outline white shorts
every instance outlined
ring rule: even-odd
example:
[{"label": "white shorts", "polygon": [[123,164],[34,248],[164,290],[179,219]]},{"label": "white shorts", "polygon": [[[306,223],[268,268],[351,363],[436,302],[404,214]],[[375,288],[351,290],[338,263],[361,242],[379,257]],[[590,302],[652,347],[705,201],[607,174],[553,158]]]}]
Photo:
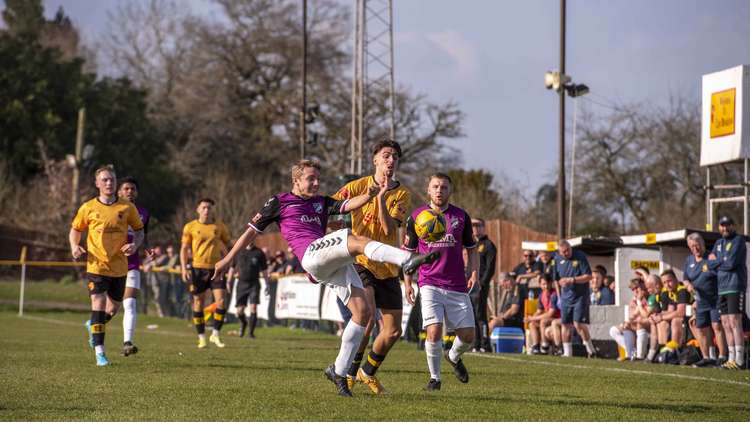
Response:
[{"label": "white shorts", "polygon": [[344,304],[347,304],[351,294],[351,286],[363,288],[361,280],[353,265],[354,260],[348,252],[348,243],[349,229],[343,229],[331,233],[311,243],[305,252],[301,264],[304,270],[317,281],[326,285],[334,291]]},{"label": "white shorts", "polygon": [[132,270],[128,270],[126,278],[126,288],[128,287],[140,290],[141,288],[141,274],[139,270],[134,269]]},{"label": "white shorts", "polygon": [[445,324],[448,330],[453,330],[461,328],[473,328],[475,324],[474,314],[469,295],[465,293],[448,290],[429,285],[420,287],[421,309],[423,322],[422,327],[423,329],[430,325],[437,324]]}]

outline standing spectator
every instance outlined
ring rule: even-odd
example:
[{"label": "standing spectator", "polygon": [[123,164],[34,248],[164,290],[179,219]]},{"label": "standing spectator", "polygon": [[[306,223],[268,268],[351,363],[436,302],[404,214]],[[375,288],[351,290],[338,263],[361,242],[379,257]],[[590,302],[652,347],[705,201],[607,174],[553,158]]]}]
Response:
[{"label": "standing spectator", "polygon": [[720,364],[724,364],[726,360],[726,350],[725,341],[718,309],[718,297],[717,274],[709,268],[707,261],[708,257],[704,240],[700,234],[692,233],[687,238],[687,243],[691,254],[686,260],[683,271],[685,279],[684,283],[693,294],[695,298],[695,332],[699,341],[702,359],[694,364],[695,367],[701,367],[712,366],[716,364],[710,353],[710,345],[711,331],[709,327],[713,329],[714,337],[719,349]]},{"label": "standing spectator", "polygon": [[515,275],[515,281],[519,284],[528,285],[530,280],[534,279],[542,273],[543,267],[541,263],[536,261],[536,256],[534,251],[530,250],[523,250],[523,261],[518,265],[517,265],[513,271]]},{"label": "standing spectator", "polygon": [[608,288],[611,292],[613,296],[613,300],[614,302],[615,288],[615,280],[614,276],[610,275],[606,275],[604,278],[604,287]]},{"label": "standing spectator", "polygon": [[498,282],[492,284],[488,299],[489,329],[491,332],[496,327],[523,327],[523,290],[516,282],[512,273],[502,272],[498,278]]},{"label": "standing spectator", "polygon": [[286,275],[291,274],[299,274],[305,272],[298,258],[294,254],[290,246],[287,250],[286,268],[284,272]]},{"label": "standing spectator", "polygon": [[584,343],[589,358],[596,357],[596,350],[592,342],[588,328],[589,320],[590,292],[589,284],[591,277],[591,270],[585,254],[577,250],[573,250],[570,244],[565,240],[560,240],[558,244],[558,251],[555,255],[555,270],[556,278],[560,286],[562,303],[561,312],[563,351],[563,357],[572,357],[572,328],[576,329]]},{"label": "standing spectator", "polygon": [[283,251],[277,250],[274,255],[270,265],[269,271],[277,276],[285,272],[286,264],[285,256]]},{"label": "standing spectator", "polygon": [[614,305],[614,296],[612,291],[608,288],[604,286],[604,281],[607,274],[605,269],[602,265],[597,265],[592,272],[592,277],[590,282],[591,296],[590,300],[592,305]]},{"label": "standing spectator", "polygon": [[560,317],[560,312],[557,305],[558,299],[556,291],[554,290],[552,277],[547,274],[543,274],[540,280],[541,291],[537,310],[534,315],[524,318],[524,322],[527,323],[532,343],[531,354],[547,354],[549,350],[549,339],[546,334],[547,329],[551,324],[553,320]]},{"label": "standing spectator", "polygon": [[480,351],[491,351],[489,339],[487,312],[487,300],[491,281],[495,273],[497,249],[493,242],[489,239],[486,233],[485,221],[479,217],[472,219],[472,227],[474,236],[477,240],[478,244],[477,250],[479,255],[479,281],[474,288],[478,288],[478,294],[474,306],[476,324],[474,348]]},{"label": "standing spectator", "polygon": [[644,283],[646,282],[649,275],[650,275],[650,271],[644,266],[639,266],[635,268],[634,273],[635,277],[640,278]]},{"label": "standing spectator", "polygon": [[740,369],[744,364],[744,345],[743,318],[745,311],[745,292],[747,288],[746,248],[745,241],[742,236],[736,233],[733,220],[727,216],[723,216],[719,221],[719,228],[722,238],[716,242],[711,253],[708,258],[708,268],[717,272],[718,282],[718,303],[720,316],[727,342],[729,351],[728,361],[721,367],[728,369]]},{"label": "standing spectator", "polygon": [[165,265],[169,276],[169,283],[171,287],[172,296],[170,300],[172,304],[173,314],[172,316],[180,318],[189,318],[189,307],[187,297],[187,290],[186,285],[178,275],[179,267],[179,255],[176,253],[173,245],[169,244],[166,247],[166,254],[168,259]]},{"label": "standing spectator", "polygon": [[162,246],[155,246],[153,250],[153,256],[144,267],[149,273],[149,279],[150,285],[153,295],[158,316],[163,317],[168,316],[172,314],[169,297],[170,295],[170,274],[166,271],[169,258],[163,251]]},{"label": "standing spectator", "polygon": [[550,252],[546,251],[541,251],[538,255],[538,262],[541,266],[542,274],[546,274],[550,276],[550,277],[554,277],[554,261]]}]

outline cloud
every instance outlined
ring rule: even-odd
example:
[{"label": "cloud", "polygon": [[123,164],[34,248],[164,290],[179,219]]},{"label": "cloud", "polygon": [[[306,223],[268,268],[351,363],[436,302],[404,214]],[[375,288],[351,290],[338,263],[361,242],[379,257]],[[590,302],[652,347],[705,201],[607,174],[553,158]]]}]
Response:
[{"label": "cloud", "polygon": [[438,72],[461,78],[462,80],[473,79],[479,70],[479,56],[476,46],[460,33],[453,30],[434,32],[400,32],[395,35],[397,46],[403,49],[402,53],[409,57],[408,61],[417,61],[421,65],[429,65]]}]

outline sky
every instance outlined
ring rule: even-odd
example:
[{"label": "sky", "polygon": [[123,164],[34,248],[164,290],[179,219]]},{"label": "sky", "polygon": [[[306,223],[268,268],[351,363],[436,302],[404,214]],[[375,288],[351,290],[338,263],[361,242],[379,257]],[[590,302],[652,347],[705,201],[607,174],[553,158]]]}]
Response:
[{"label": "sky", "polygon": [[[483,168],[496,175],[511,178],[531,197],[541,184],[554,181],[557,165],[558,119],[558,97],[543,85],[544,72],[559,67],[559,2],[551,0],[395,0],[394,7],[395,80],[397,84],[427,95],[432,102],[456,101],[465,115],[465,138],[454,144],[462,150],[464,168]],[[579,100],[579,106],[593,112],[606,112],[602,105],[618,103],[642,103],[666,106],[670,96],[680,96],[699,101],[701,75],[742,64],[750,64],[750,1],[736,0],[701,1],[697,0],[567,0],[567,72],[575,82],[587,84],[592,92]],[[86,40],[96,40],[106,29],[107,13],[126,0],[45,0],[46,13],[51,16],[61,5],[82,31]],[[215,10],[207,0],[180,0],[196,11],[210,15]],[[568,118],[573,115],[573,99],[567,99]],[[315,0],[309,0],[309,7],[315,7]],[[568,149],[573,136],[567,135]]]}]

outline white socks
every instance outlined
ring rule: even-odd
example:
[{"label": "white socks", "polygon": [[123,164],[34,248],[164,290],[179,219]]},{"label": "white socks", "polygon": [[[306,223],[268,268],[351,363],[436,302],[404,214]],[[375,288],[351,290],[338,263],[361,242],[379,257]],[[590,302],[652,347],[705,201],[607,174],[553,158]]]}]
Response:
[{"label": "white socks", "polygon": [[632,358],[636,351],[636,337],[634,332],[630,330],[626,330],[623,334],[625,347],[625,354],[628,359]]},{"label": "white socks", "polygon": [[570,342],[563,342],[563,357],[572,357],[572,343]]},{"label": "white socks", "polygon": [[728,345],[728,361],[735,361],[735,346],[731,345]]},{"label": "white socks", "polygon": [[617,344],[625,350],[627,357],[628,351],[628,349],[625,343],[624,335],[623,334],[619,329],[618,327],[614,326],[613,325],[610,329],[609,333],[611,337],[615,340]]},{"label": "white socks", "polygon": [[[431,379],[440,380],[440,375],[442,352],[442,340],[435,342],[425,341],[425,349],[427,357],[427,361]],[[455,348],[455,342],[454,345]]]},{"label": "white socks", "polygon": [[592,354],[596,353],[596,350],[591,340],[591,339],[587,340],[586,340],[583,342],[585,346],[588,353],[591,354]]},{"label": "white socks", "polygon": [[709,358],[715,360],[716,360],[717,356],[717,351],[716,347],[712,346],[709,349]]},{"label": "white socks", "polygon": [[636,358],[641,359],[645,358],[645,352],[648,346],[649,340],[649,333],[644,329],[639,329],[636,333],[637,340],[636,347]]},{"label": "white socks", "polygon": [[134,330],[135,330],[137,316],[136,313],[136,298],[125,298],[122,303],[123,307],[123,342],[132,342]]},{"label": "white socks", "polygon": [[647,360],[652,361],[655,357],[657,353],[657,350],[652,348],[648,350]]},{"label": "white socks", "polygon": [[365,332],[365,327],[356,323],[351,319],[346,326],[341,337],[341,344],[339,352],[335,362],[335,373],[340,376],[345,377],[347,374]]},{"label": "white socks", "polygon": [[457,335],[449,352],[449,357],[452,362],[456,363],[460,359],[463,354],[471,348],[472,343],[463,343]]},{"label": "white socks", "polygon": [[96,345],[95,348],[95,353],[98,354],[104,354],[105,352],[105,350],[104,345]]},{"label": "white socks", "polygon": [[411,257],[412,253],[377,241],[371,241],[364,246],[364,255],[368,258],[374,261],[394,264],[400,266]]}]

